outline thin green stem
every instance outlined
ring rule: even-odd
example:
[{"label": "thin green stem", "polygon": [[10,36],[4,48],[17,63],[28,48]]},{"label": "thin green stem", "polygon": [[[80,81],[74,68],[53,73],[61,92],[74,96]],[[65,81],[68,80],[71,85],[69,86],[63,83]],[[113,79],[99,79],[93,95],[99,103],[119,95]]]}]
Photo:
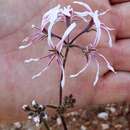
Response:
[{"label": "thin green stem", "polygon": [[64,128],[64,130],[67,130],[67,126],[63,115],[60,115],[61,120]]},{"label": "thin green stem", "polygon": [[47,105],[46,107],[48,108],[57,109],[57,106],[51,105]]},{"label": "thin green stem", "polygon": [[44,125],[46,129],[46,130],[50,130],[50,128],[47,122],[45,121],[47,120],[43,120]]},{"label": "thin green stem", "polygon": [[[59,96],[59,106],[63,105],[62,104],[63,90],[61,84],[61,82],[60,83]],[[63,68],[65,69],[67,59],[69,51],[69,47],[68,45],[65,51],[65,56],[63,62]],[[67,126],[65,121],[64,116],[59,113],[63,126],[64,130],[67,130]],[[68,17],[66,17],[66,27],[68,28],[71,23],[71,19]],[[66,45],[70,44],[69,43],[69,36],[68,36]],[[60,82],[62,79],[63,77],[63,73],[61,73],[61,75]]]},{"label": "thin green stem", "polygon": [[91,20],[85,29],[75,36],[70,43],[70,44],[74,44],[73,43],[78,37],[87,32],[89,32],[89,30],[93,25],[93,20],[91,18]]}]

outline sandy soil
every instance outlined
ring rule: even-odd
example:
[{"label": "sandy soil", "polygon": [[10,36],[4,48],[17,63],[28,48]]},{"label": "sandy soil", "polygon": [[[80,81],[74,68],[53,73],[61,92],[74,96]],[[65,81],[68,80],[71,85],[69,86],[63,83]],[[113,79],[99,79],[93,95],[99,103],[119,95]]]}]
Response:
[{"label": "sandy soil", "polygon": [[[109,104],[102,106],[97,106],[92,108],[88,110],[81,110],[73,112],[66,114],[66,118],[68,130],[130,130],[130,104],[123,103],[121,104]],[[29,121],[25,122],[17,122],[10,124],[3,125],[2,123],[0,126],[0,130],[44,130],[44,128],[43,127],[39,128],[37,128]],[[53,120],[50,121],[51,129],[52,130],[63,130],[60,119],[58,117],[54,117]]]}]

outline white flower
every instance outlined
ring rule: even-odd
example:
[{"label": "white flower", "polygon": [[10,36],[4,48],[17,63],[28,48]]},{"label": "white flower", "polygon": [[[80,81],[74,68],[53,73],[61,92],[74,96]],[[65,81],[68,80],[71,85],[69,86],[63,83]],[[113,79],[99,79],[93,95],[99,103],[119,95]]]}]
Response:
[{"label": "white flower", "polygon": [[91,60],[94,60],[96,65],[97,70],[96,68],[96,74],[95,79],[93,83],[93,86],[96,86],[97,83],[99,78],[99,71],[100,73],[99,69],[100,69],[98,58],[99,58],[105,62],[108,69],[113,72],[116,73],[114,69],[107,59],[101,54],[97,52],[96,48],[93,47],[93,44],[90,44],[87,48],[88,53],[87,51],[86,53],[87,59],[87,63],[86,64],[78,73],[71,75],[70,74],[70,78],[73,78],[78,76],[86,70],[90,64]]},{"label": "white flower", "polygon": [[58,5],[57,6],[51,9],[44,14],[42,19],[41,26],[41,30],[45,30],[43,29],[45,28],[47,24],[49,24],[48,29],[48,43],[50,47],[54,47],[54,45],[51,38],[52,29],[58,18],[58,15],[60,11],[60,7],[62,6]]},{"label": "white flower", "polygon": [[86,11],[82,12],[78,12],[80,16],[81,15],[83,17],[87,17],[88,15],[92,17],[95,27],[97,32],[96,31],[96,36],[94,41],[93,44],[95,47],[99,44],[101,37],[101,29],[103,29],[108,33],[109,41],[108,43],[111,48],[112,46],[112,41],[110,33],[111,30],[114,30],[108,27],[103,23],[101,22],[99,16],[105,15],[109,10],[109,9],[101,13],[100,14],[98,10],[94,11],[93,12],[89,5],[83,2],[75,1],[73,2],[80,5],[81,5],[86,8]]},{"label": "white flower", "polygon": [[38,58],[31,58],[24,61],[26,63],[34,62],[38,62],[40,59],[49,58],[49,60],[46,66],[47,67],[45,67],[38,73],[33,76],[32,79],[34,79],[42,75],[42,73],[46,71],[49,67],[51,63],[52,63],[55,58],[56,58],[58,64],[62,73],[63,77],[62,76],[61,86],[64,87],[65,81],[65,73],[63,65],[63,59],[61,53],[64,43],[65,40],[76,27],[76,23],[72,23],[66,30],[63,35],[62,38],[55,46],[51,47],[51,52],[49,52],[49,54],[47,56]]},{"label": "white flower", "polygon": [[45,38],[46,36],[47,38],[47,35],[41,31],[42,30],[34,25],[32,25],[32,27],[34,30],[34,32],[29,36],[25,38],[22,42],[22,44],[27,43],[24,45],[19,46],[19,49],[24,49],[28,47],[29,47],[35,43],[35,41],[37,41]]}]

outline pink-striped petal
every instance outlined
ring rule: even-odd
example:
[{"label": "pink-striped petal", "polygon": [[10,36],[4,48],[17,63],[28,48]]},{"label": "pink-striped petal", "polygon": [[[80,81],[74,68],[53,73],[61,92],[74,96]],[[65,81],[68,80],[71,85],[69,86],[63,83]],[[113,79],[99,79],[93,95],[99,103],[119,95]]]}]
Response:
[{"label": "pink-striped petal", "polygon": [[108,28],[107,28],[103,26],[100,27],[103,28],[108,34],[109,40],[108,45],[109,43],[109,47],[112,47],[112,39],[109,31]]},{"label": "pink-striped petal", "polygon": [[92,10],[89,5],[83,2],[75,1],[73,3],[81,5],[86,8],[89,12],[92,12]]},{"label": "pink-striped petal", "polygon": [[93,19],[97,32],[96,33],[96,37],[94,43],[95,46],[97,46],[100,40],[101,36],[101,25],[98,14],[98,13],[97,9],[93,14],[89,14],[93,17]]},{"label": "pink-striped petal", "polygon": [[25,60],[24,63],[37,62],[41,59],[38,58],[32,58]]},{"label": "pink-striped petal", "polygon": [[115,29],[107,27],[104,23],[101,23],[101,28],[103,29],[108,33],[109,41],[108,43],[111,48],[112,46],[112,40],[111,36],[110,31],[115,30]]},{"label": "pink-striped petal", "polygon": [[106,57],[101,54],[97,52],[98,55],[106,62],[108,69],[115,73],[116,73],[114,69],[107,59],[105,58]]},{"label": "pink-striped petal", "polygon": [[88,61],[86,65],[78,72],[75,74],[70,75],[70,78],[74,78],[78,76],[85,71],[88,67],[91,61],[91,55],[88,56]]},{"label": "pink-striped petal", "polygon": [[54,46],[51,35],[52,33],[52,28],[54,24],[52,23],[51,23],[48,28],[48,44],[50,48],[54,48]]},{"label": "pink-striped petal", "polygon": [[31,43],[24,45],[19,46],[19,49],[24,49],[32,45],[32,41]]},{"label": "pink-striped petal", "polygon": [[99,67],[99,63],[95,58],[97,70],[96,73],[96,75],[93,85],[95,87],[99,79],[99,71],[100,71]]},{"label": "pink-striped petal", "polygon": [[77,16],[83,20],[83,21],[88,23],[88,22],[87,18],[84,18],[88,16],[88,12],[87,11],[83,12],[79,12],[75,11],[74,13],[76,17]]},{"label": "pink-striped petal", "polygon": [[65,85],[65,71],[63,67],[63,66],[62,64],[61,68],[63,76],[62,78],[61,85],[63,89]]},{"label": "pink-striped petal", "polygon": [[42,69],[39,73],[35,74],[32,78],[33,79],[40,77],[44,71],[45,72],[49,67],[49,66],[52,62],[55,57],[54,55],[49,61],[46,67]]},{"label": "pink-striped petal", "polygon": [[63,65],[62,57],[58,56],[57,57],[57,61],[62,73],[62,74],[61,87],[64,88],[65,84],[65,71]]},{"label": "pink-striped petal", "polygon": [[64,44],[64,40],[66,39],[76,26],[76,23],[72,23],[67,29],[63,35],[62,38],[56,46],[56,48],[57,48],[60,53],[62,49]]},{"label": "pink-striped petal", "polygon": [[43,30],[48,23],[54,23],[56,20],[58,16],[58,14],[60,10],[61,5],[60,7],[59,3],[57,6],[51,9],[44,14],[42,19],[41,26],[41,30]]},{"label": "pink-striped petal", "polygon": [[43,69],[38,73],[33,76],[32,79],[35,79],[41,76],[43,72],[47,70],[49,66],[48,66]]},{"label": "pink-striped petal", "polygon": [[103,16],[104,15],[110,11],[110,9],[107,9],[107,10],[101,13],[99,13],[99,16]]}]

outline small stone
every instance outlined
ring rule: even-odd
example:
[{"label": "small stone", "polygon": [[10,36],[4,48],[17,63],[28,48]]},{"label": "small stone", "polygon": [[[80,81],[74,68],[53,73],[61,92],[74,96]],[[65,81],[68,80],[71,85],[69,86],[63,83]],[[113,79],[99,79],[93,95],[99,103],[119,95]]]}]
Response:
[{"label": "small stone", "polygon": [[115,113],[116,112],[116,108],[114,107],[108,107],[107,110],[108,110],[112,113]]},{"label": "small stone", "polygon": [[110,128],[109,124],[101,124],[102,130],[105,130]]},{"label": "small stone", "polygon": [[78,116],[80,114],[78,112],[74,111],[69,113],[68,112],[68,116]]},{"label": "small stone", "polygon": [[22,126],[23,125],[19,122],[15,122],[14,124],[15,128],[20,129]]},{"label": "small stone", "polygon": [[107,120],[108,118],[108,113],[106,112],[102,112],[100,113],[96,116],[100,119]]},{"label": "small stone", "polygon": [[81,125],[80,130],[87,130],[87,128],[83,125]]},{"label": "small stone", "polygon": [[59,116],[57,119],[57,125],[61,125],[62,123],[61,118]]},{"label": "small stone", "polygon": [[76,122],[76,118],[73,118],[72,121],[75,122]]},{"label": "small stone", "polygon": [[93,120],[95,121],[92,121],[93,126],[94,125],[98,125],[98,121],[97,120]]},{"label": "small stone", "polygon": [[33,117],[32,116],[28,116],[28,118],[30,121]]},{"label": "small stone", "polygon": [[122,128],[122,125],[120,124],[118,124],[113,127],[117,128]]}]

